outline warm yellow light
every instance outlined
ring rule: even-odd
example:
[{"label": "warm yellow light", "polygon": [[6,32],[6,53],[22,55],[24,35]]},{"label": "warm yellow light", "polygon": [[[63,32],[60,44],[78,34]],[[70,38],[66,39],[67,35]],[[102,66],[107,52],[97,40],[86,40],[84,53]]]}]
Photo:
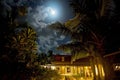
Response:
[{"label": "warm yellow light", "polygon": [[82,78],[81,76],[80,80],[84,80],[83,76]]},{"label": "warm yellow light", "polygon": [[85,67],[86,71],[88,68],[86,65]]},{"label": "warm yellow light", "polygon": [[116,65],[114,69],[115,70],[120,70],[120,66],[118,65]]},{"label": "warm yellow light", "polygon": [[98,75],[98,69],[96,64],[95,66],[95,71],[97,77]]},{"label": "warm yellow light", "polygon": [[102,75],[105,76],[105,75],[103,67],[102,68]]},{"label": "warm yellow light", "polygon": [[43,66],[45,68],[48,66]]},{"label": "warm yellow light", "polygon": [[55,70],[56,67],[55,66],[51,66],[51,69],[54,70]]}]

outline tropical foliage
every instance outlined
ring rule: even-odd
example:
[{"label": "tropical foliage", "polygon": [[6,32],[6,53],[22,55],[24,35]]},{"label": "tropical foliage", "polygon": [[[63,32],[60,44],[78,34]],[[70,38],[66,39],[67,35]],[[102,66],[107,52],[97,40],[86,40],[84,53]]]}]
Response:
[{"label": "tropical foliage", "polygon": [[[62,45],[60,47],[64,46],[62,47],[64,48],[66,46],[72,47],[72,48],[70,49],[74,49],[73,51],[77,51],[77,49],[75,50],[73,47],[76,46],[76,45],[80,46],[78,47],[79,49],[81,45],[82,46],[84,46],[88,47],[88,44],[92,46],[93,45],[95,50],[96,49],[101,53],[99,54],[104,54],[104,43],[105,35],[107,35],[107,34],[106,30],[107,32],[111,26],[109,23],[110,20],[112,19],[113,15],[110,15],[113,13],[114,7],[114,2],[111,0],[94,0],[90,2],[89,0],[77,0],[73,1],[71,0],[70,4],[75,12],[76,16],[75,17],[71,19],[66,22],[64,23],[66,24],[61,24],[58,22],[55,23],[49,26],[55,29],[57,29],[61,31],[61,33],[65,34],[66,36],[66,34],[71,36],[72,42],[71,44],[72,44],[72,46],[68,44]],[[78,44],[76,44],[73,46],[73,44],[72,43],[77,43],[76,42],[82,43],[82,45]],[[86,49],[88,52],[89,47],[88,49]],[[59,47],[58,49],[60,49]],[[78,51],[79,53],[79,50]],[[90,50],[89,51],[90,53]]]},{"label": "tropical foliage", "polygon": [[[30,59],[30,55],[31,57],[31,59],[35,57],[35,55],[37,48],[37,43],[35,42],[36,40],[36,33],[31,27],[26,24],[20,25],[21,26],[19,29],[19,27],[14,30],[15,31],[13,35],[13,32],[10,37],[10,35],[6,36],[6,40],[9,42],[5,44],[7,45],[5,45],[6,47],[7,48],[11,50],[11,49],[16,50],[17,53],[16,56],[14,56],[18,61],[21,60],[23,60],[23,62],[28,55]],[[12,53],[11,51],[9,55],[14,55],[13,51]]]},{"label": "tropical foliage", "polygon": [[[105,44],[105,37],[107,34],[107,32],[111,26],[110,24],[112,23],[112,18],[115,16],[113,15],[115,6],[113,1],[111,0],[95,0],[91,1],[87,0],[71,0],[70,4],[75,12],[75,17],[69,20],[63,24],[61,24],[57,22],[51,25],[50,27],[52,27],[54,29],[60,30],[61,32],[62,33],[66,35],[66,34],[71,36],[71,42],[67,44],[60,45],[58,48],[59,49],[66,51],[70,50],[72,55],[73,55],[73,61],[74,61],[83,57],[91,56],[94,58],[92,59],[91,60],[91,65],[93,69],[94,74],[95,73],[94,69],[96,68],[92,65],[97,65],[97,67],[102,73],[102,71],[104,72],[102,68],[104,65],[102,64],[104,64],[102,55],[104,54]],[[95,77],[98,80],[104,80],[103,75],[104,77],[104,75],[100,73],[99,76],[99,78]],[[101,70],[99,66],[99,65],[102,65]],[[85,55],[83,56],[82,53],[87,55]],[[106,76],[108,76],[107,74]]]},{"label": "tropical foliage", "polygon": [[[41,60],[47,59],[48,61],[47,57],[51,58],[52,55],[50,51],[50,55],[46,56],[45,58],[41,57],[37,54],[37,44],[36,39],[37,41],[37,35],[34,29],[29,24],[25,22],[26,23],[19,23],[16,18],[19,16],[20,17],[24,16],[27,14],[26,9],[26,7],[22,6],[11,6],[10,5],[11,9],[10,11],[5,10],[7,11],[4,13],[0,13],[0,21],[1,27],[4,29],[0,29],[0,38],[1,36],[0,43],[0,66],[1,64],[0,71],[0,80],[34,80],[32,79],[36,80],[40,79],[41,80],[50,80],[52,77],[54,80],[58,79],[59,74],[56,73],[58,72],[49,69],[45,69],[40,67],[41,64],[45,64],[45,63],[46,62]],[[3,5],[1,0],[0,1],[0,7],[0,11],[3,12],[5,11],[3,6],[1,6],[2,5]],[[39,62],[37,61],[43,62],[40,64],[36,64]],[[38,60],[38,58],[39,58],[41,59]],[[46,77],[47,75],[48,77],[48,78]]]}]

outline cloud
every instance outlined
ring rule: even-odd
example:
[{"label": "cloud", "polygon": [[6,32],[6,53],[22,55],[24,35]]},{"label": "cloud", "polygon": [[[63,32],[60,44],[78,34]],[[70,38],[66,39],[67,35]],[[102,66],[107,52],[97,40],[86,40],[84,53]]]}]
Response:
[{"label": "cloud", "polygon": [[61,41],[65,39],[65,36],[61,35],[60,34],[60,33],[54,30],[52,30],[49,28],[48,27],[49,23],[50,24],[55,22],[53,20],[49,21],[47,21],[49,17],[50,19],[49,12],[49,8],[51,7],[47,7],[42,5],[43,6],[38,6],[35,8],[29,7],[28,9],[28,13],[26,21],[28,21],[28,23],[30,23],[36,31],[38,36],[39,51],[42,52],[42,51],[47,52],[49,50],[53,49],[58,46],[59,46],[59,42],[57,41]]},{"label": "cloud", "polygon": [[[65,40],[66,37],[62,35],[60,35],[60,33],[47,27],[48,25],[55,22],[53,19],[49,19],[51,18],[49,11],[50,7],[49,6],[39,5],[34,5],[38,3],[39,2],[36,2],[40,0],[35,1],[37,0],[30,0],[31,2],[27,2],[29,3],[26,2],[29,0],[17,0],[16,1],[15,3],[14,0],[4,0],[3,3],[5,7],[6,12],[7,11],[10,11],[11,10],[11,6],[22,6],[23,4],[27,4],[26,3],[29,5],[27,9],[28,11],[28,12],[27,16],[26,16],[18,20],[21,20],[22,22],[26,21],[36,30],[38,38],[37,42],[38,42],[39,53],[40,52],[47,52],[49,50],[55,50],[56,47],[60,45],[60,41]],[[32,4],[30,3],[32,2]]]}]

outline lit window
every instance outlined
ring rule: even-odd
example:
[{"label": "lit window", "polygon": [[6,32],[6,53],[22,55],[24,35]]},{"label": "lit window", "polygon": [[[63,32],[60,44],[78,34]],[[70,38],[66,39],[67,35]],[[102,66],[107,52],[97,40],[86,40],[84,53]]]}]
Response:
[{"label": "lit window", "polygon": [[51,66],[51,69],[54,70],[55,70],[55,66]]}]

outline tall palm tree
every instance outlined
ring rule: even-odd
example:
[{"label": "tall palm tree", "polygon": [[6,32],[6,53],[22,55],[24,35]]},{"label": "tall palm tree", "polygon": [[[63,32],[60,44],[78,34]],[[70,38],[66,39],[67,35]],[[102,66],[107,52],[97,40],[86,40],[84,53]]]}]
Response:
[{"label": "tall palm tree", "polygon": [[[77,17],[77,14],[79,14],[78,18],[80,19],[76,19],[72,18],[75,19],[71,21],[73,22],[68,25],[70,25],[69,27],[73,25],[71,24],[74,24],[74,22],[80,22],[77,24],[75,23],[76,27],[78,27],[78,25],[81,25],[90,29],[94,32],[95,32],[99,33],[98,32],[103,35],[105,35],[105,34],[109,27],[111,23],[110,22],[113,18],[114,14],[113,16],[115,8],[115,4],[114,4],[113,0],[91,0],[93,1],[85,0],[71,0],[70,4],[73,8],[74,12],[75,11]],[[65,23],[68,23],[72,20],[69,20]]]},{"label": "tall palm tree", "polygon": [[[83,50],[87,52],[91,56],[93,56],[93,60],[90,61],[94,63],[93,64],[92,67],[93,65],[93,69],[97,68],[99,72],[99,76],[96,77],[96,80],[104,80],[104,78],[103,63],[102,59],[103,59],[101,55],[102,54],[104,53],[103,45],[104,43],[104,39],[103,35],[106,35],[106,31],[110,25],[109,24],[110,19],[112,19],[112,15],[114,7],[114,4],[112,0],[95,0],[91,1],[87,0],[72,0],[70,5],[72,6],[76,14],[76,16],[72,19],[69,20],[62,25],[57,25],[60,23],[54,24],[52,26],[53,28],[58,29],[62,32],[66,34],[67,34],[71,35],[72,39],[72,43],[62,45],[57,49],[67,50],[71,50],[72,54],[78,53],[76,54],[78,55]],[[83,43],[83,44],[81,49],[81,44],[72,44],[76,42],[80,42]],[[80,57],[76,57],[72,59],[78,59],[82,57]],[[95,70],[93,70],[94,72],[95,74]]]},{"label": "tall palm tree", "polygon": [[[107,35],[107,32],[111,26],[111,23],[114,23],[112,22],[113,20],[111,19],[114,19],[114,15],[112,15],[114,11],[115,5],[113,1],[114,0],[95,0],[91,1],[87,0],[75,0],[77,1],[73,1],[72,0],[71,5],[74,9],[75,11],[75,13],[80,13],[78,14],[82,16],[78,17],[80,18],[79,21],[78,25],[73,27],[78,27],[79,24],[80,26],[80,24],[85,27],[89,30],[90,36],[91,38],[87,40],[87,44],[90,43],[94,44],[95,48],[96,46],[97,52],[96,51],[97,55],[95,54],[93,55],[96,55],[96,57],[94,57],[94,61],[92,62],[98,61],[98,63],[103,64],[102,58],[103,59],[101,55],[105,54],[104,53],[104,43],[105,35]],[[107,78],[110,74],[107,74],[111,72],[108,72],[107,70],[104,72],[108,73],[106,74]],[[92,53],[94,53],[94,50],[90,50],[90,51],[88,50],[89,52],[92,51]],[[68,25],[72,25],[74,21],[73,20],[71,24]],[[105,69],[105,67],[108,65],[103,65]],[[66,23],[68,23],[72,20],[70,20]],[[96,58],[97,57],[99,57],[99,60]],[[101,71],[102,73],[102,70]]]}]

